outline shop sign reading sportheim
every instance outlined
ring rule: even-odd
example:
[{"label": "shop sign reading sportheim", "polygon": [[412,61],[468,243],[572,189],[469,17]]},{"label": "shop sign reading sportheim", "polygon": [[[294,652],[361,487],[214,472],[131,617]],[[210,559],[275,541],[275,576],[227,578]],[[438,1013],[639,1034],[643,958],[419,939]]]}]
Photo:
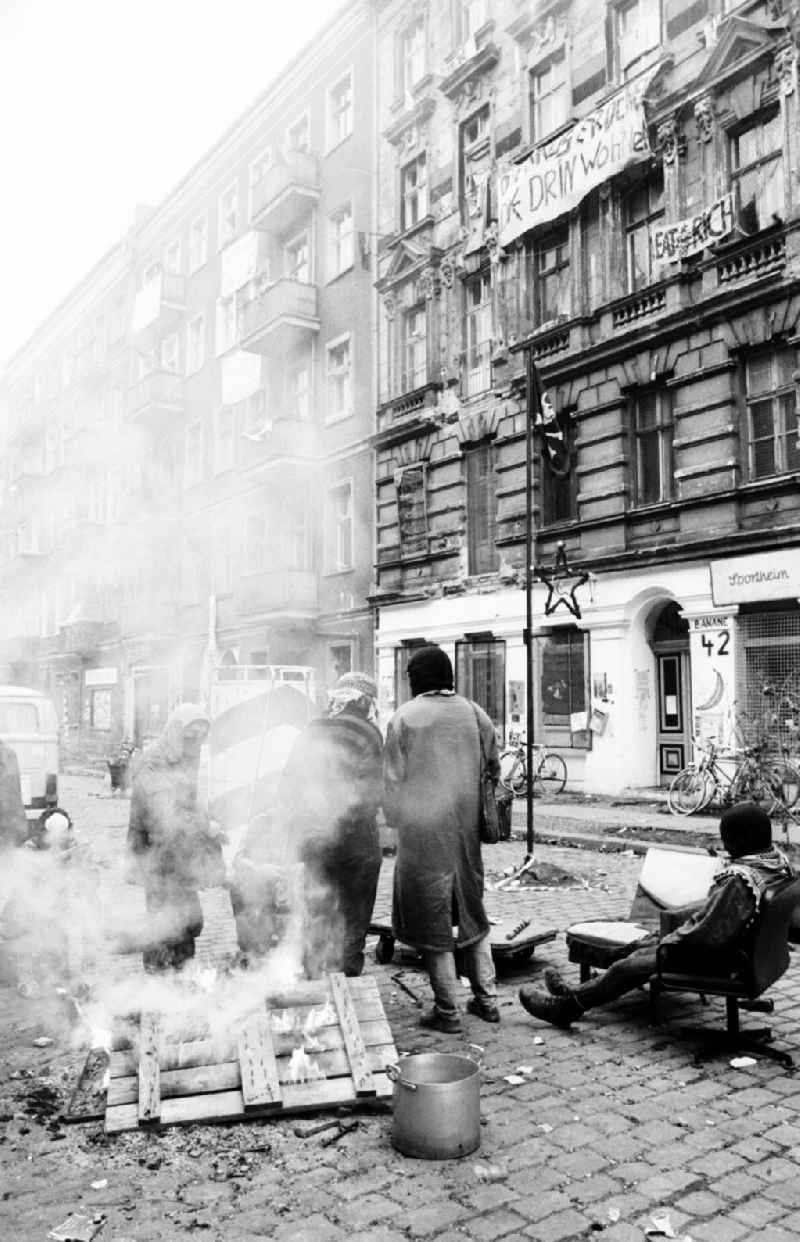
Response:
[{"label": "shop sign reading sportheim", "polygon": [[800,549],[789,549],[743,557],[731,558],[710,562],[712,598],[715,606],[753,602],[763,600],[800,598]]}]

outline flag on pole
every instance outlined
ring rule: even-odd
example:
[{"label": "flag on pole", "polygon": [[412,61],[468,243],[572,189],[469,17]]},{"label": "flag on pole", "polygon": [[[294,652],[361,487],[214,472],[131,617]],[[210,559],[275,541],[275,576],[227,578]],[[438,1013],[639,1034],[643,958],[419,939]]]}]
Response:
[{"label": "flag on pole", "polygon": [[566,478],[570,471],[570,448],[568,436],[569,416],[556,411],[549,393],[543,384],[535,364],[531,358],[530,365],[530,415],[533,419],[534,427],[540,433],[542,455],[548,467],[557,478]]}]

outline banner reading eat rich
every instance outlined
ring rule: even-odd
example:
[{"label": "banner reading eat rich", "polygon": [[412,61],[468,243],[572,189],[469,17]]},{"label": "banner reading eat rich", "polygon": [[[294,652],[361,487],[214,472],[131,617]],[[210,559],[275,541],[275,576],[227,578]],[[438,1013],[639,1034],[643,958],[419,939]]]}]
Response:
[{"label": "banner reading eat rich", "polygon": [[644,75],[635,81],[628,83],[561,136],[536,148],[523,162],[505,167],[498,176],[499,242],[504,246],[533,227],[547,222],[578,205],[588,193],[630,164],[648,158],[650,154],[642,98],[649,79]]}]

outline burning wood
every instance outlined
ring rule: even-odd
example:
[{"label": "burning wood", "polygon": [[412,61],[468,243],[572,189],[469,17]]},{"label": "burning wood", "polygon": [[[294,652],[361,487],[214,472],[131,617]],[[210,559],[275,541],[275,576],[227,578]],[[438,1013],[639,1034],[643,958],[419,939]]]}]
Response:
[{"label": "burning wood", "polygon": [[324,1079],[325,1075],[316,1061],[311,1060],[302,1046],[294,1049],[289,1060],[288,1073],[288,1080],[293,1083],[302,1083],[314,1080]]}]

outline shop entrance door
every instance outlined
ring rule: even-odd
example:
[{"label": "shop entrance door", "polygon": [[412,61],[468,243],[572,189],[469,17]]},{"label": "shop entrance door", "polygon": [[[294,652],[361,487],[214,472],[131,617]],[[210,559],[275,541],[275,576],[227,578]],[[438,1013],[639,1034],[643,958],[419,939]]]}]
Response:
[{"label": "shop entrance door", "polygon": [[660,786],[668,786],[677,772],[688,763],[691,756],[691,716],[689,700],[690,668],[688,651],[675,650],[657,653],[658,696],[658,734],[657,738],[659,781]]}]

